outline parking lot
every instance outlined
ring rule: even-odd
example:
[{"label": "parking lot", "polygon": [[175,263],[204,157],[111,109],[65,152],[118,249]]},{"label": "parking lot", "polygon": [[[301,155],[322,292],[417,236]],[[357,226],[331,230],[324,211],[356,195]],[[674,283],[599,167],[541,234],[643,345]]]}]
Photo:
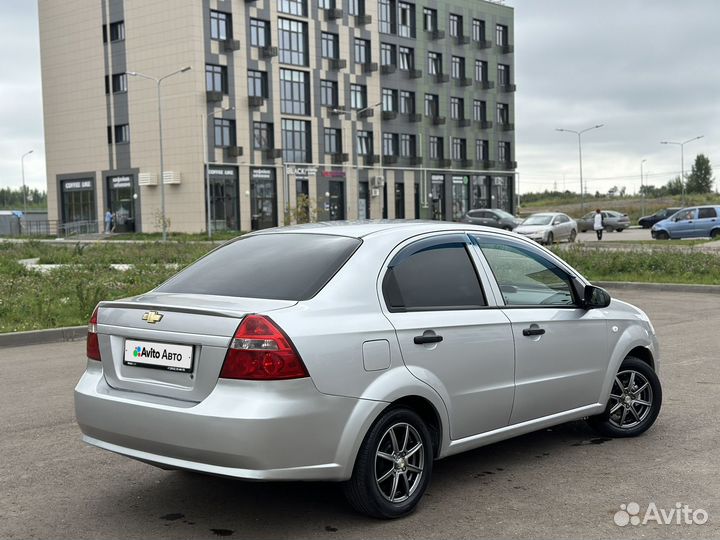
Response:
[{"label": "parking lot", "polygon": [[[624,230],[621,232],[604,232],[602,242],[627,241],[652,240],[651,234],[649,229],[633,228]],[[578,233],[577,241],[582,242],[598,242],[595,231],[588,231],[584,233]]]},{"label": "parking lot", "polygon": [[[657,423],[644,437],[626,440],[602,440],[579,421],[438,461],[430,487],[417,512],[406,519],[388,522],[368,519],[351,512],[336,484],[262,484],[162,470],[84,445],[73,417],[72,390],[84,367],[84,342],[0,349],[0,426],[0,538],[213,538],[224,535],[234,538],[493,538],[720,537],[720,426],[720,376],[715,329],[720,325],[716,295],[617,291],[617,296],[643,307],[652,318],[661,341],[664,406]],[[705,525],[616,525],[613,519],[620,506],[636,501],[643,510],[651,503],[669,512],[678,502],[707,512],[709,519]]]}]

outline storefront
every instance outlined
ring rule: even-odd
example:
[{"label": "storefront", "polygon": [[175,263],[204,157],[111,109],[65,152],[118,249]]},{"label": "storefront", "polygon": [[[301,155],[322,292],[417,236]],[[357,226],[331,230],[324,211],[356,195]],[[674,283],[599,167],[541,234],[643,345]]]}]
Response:
[{"label": "storefront", "polygon": [[122,175],[120,176],[109,176],[106,180],[107,205],[113,216],[113,232],[136,232],[136,202],[137,196],[135,191],[133,175]]},{"label": "storefront", "polygon": [[454,175],[452,178],[452,220],[457,221],[461,220],[469,209],[469,189],[470,187],[469,176],[462,176]]},{"label": "storefront", "polygon": [[67,225],[85,222],[93,222],[97,223],[97,215],[95,201],[95,182],[93,178],[79,178],[77,179],[67,179],[60,182],[61,219],[63,224]]},{"label": "storefront", "polygon": [[233,230],[239,230],[239,185],[238,168],[231,166],[210,166],[208,170],[210,185],[210,222],[214,231]]},{"label": "storefront", "polygon": [[[318,177],[317,184],[318,198],[322,203],[322,207],[319,208],[319,220],[328,220],[333,221],[346,219],[345,198],[345,173],[343,170],[329,169],[321,172]],[[324,197],[320,195],[324,193]]]},{"label": "storefront", "polygon": [[513,209],[512,201],[513,199],[513,177],[498,176],[492,178],[492,207],[501,209],[506,211],[512,213]]},{"label": "storefront", "polygon": [[252,230],[257,230],[274,227],[278,226],[277,205],[276,175],[274,168],[252,168],[250,171],[251,176],[250,181],[250,186],[251,226]]},{"label": "storefront", "polygon": [[435,220],[444,221],[446,216],[445,203],[445,176],[441,174],[432,174],[431,177],[430,193],[431,213],[431,219]]}]

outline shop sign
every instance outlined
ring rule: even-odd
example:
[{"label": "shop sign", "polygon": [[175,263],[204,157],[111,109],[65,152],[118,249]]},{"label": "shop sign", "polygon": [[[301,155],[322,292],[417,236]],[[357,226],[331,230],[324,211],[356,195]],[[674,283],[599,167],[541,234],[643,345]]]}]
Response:
[{"label": "shop sign", "polygon": [[87,190],[92,189],[92,180],[87,179],[85,180],[78,180],[64,181],[62,185],[63,185],[63,191],[68,191]]},{"label": "shop sign", "polygon": [[266,168],[253,168],[252,171],[252,178],[256,180],[269,179],[273,178],[273,174],[274,170]]},{"label": "shop sign", "polygon": [[236,173],[235,169],[229,168],[217,168],[211,167],[209,170],[210,177],[211,176],[236,177]]},{"label": "shop sign", "polygon": [[128,188],[132,187],[132,179],[128,176],[119,176],[110,178],[111,186],[113,189]]},{"label": "shop sign", "polygon": [[303,167],[289,166],[287,169],[288,174],[293,175],[297,177],[304,177],[304,178],[317,175],[317,168],[313,167]]}]

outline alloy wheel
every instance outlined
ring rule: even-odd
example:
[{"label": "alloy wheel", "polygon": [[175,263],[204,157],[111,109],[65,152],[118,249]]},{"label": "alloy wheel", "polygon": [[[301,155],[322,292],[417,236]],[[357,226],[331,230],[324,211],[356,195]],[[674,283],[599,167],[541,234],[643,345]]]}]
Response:
[{"label": "alloy wheel", "polygon": [[425,453],[422,440],[417,430],[411,425],[407,423],[397,423],[389,428],[380,439],[376,452],[375,461],[375,480],[379,491],[386,500],[392,503],[400,503],[408,499],[421,484],[424,468]]},{"label": "alloy wheel", "polygon": [[640,424],[651,413],[653,400],[653,392],[651,384],[642,373],[632,370],[623,370],[616,375],[610,397],[609,423],[621,429],[630,429]]}]

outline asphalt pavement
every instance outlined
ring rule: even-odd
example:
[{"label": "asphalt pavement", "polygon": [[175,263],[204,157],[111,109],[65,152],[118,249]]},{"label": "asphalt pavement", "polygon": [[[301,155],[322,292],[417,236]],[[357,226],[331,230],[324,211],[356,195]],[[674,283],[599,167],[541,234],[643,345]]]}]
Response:
[{"label": "asphalt pavement", "polygon": [[[72,390],[85,366],[83,341],[0,349],[0,538],[257,538],[640,538],[708,538],[720,536],[720,426],[720,373],[717,355],[720,320],[716,295],[623,291],[616,295],[645,309],[653,320],[661,342],[664,406],[656,425],[641,438],[609,441],[598,437],[579,421],[496,444],[437,462],[432,484],[415,514],[396,522],[367,519],[350,511],[335,483],[252,483],[182,472],[167,472],[83,444],[73,415]],[[631,519],[621,506],[634,511],[638,503],[641,519],[652,502],[667,515],[679,503],[707,513],[706,524],[676,524],[615,525],[615,517]]]}]

